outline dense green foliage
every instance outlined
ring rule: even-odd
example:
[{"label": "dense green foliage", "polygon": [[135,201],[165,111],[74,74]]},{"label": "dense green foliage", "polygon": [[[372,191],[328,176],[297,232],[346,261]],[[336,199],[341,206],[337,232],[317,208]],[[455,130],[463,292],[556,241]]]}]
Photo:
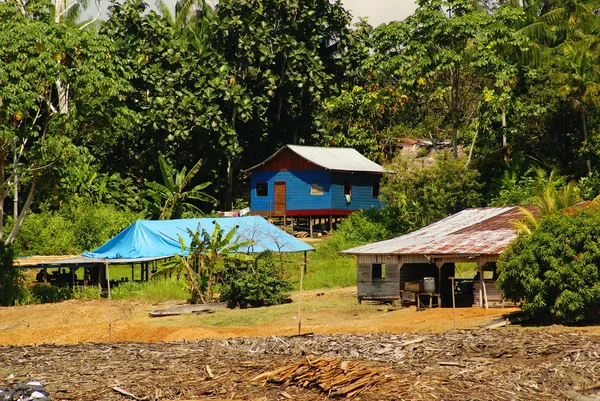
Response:
[{"label": "dense green foliage", "polygon": [[[41,0],[24,1],[8,0],[0,3],[0,239],[19,255],[76,253],[93,249],[136,218],[174,218],[213,211],[213,197],[224,210],[248,200],[248,177],[240,172],[262,160],[287,143],[329,146],[351,146],[393,170],[381,187],[386,207],[354,214],[340,225],[337,233],[318,252],[318,258],[352,246],[409,232],[467,207],[537,203],[549,211],[578,198],[593,199],[600,194],[600,72],[600,17],[595,0],[510,1],[418,0],[416,12],[405,20],[373,27],[363,21],[351,26],[352,15],[336,0],[221,0],[212,6],[201,0],[179,0],[173,14],[163,3],[156,13],[140,0],[112,4],[107,21],[77,27],[76,18],[85,2]],[[402,158],[397,138],[429,139],[432,144]],[[217,270],[223,265],[212,249],[221,250],[218,243],[206,243],[207,265]],[[217,278],[209,272],[196,285],[212,287]],[[20,277],[7,277],[5,283],[18,283]],[[450,143],[450,154],[441,149]]]},{"label": "dense green foliage", "polygon": [[25,303],[28,299],[28,293],[25,287],[23,286],[24,278],[20,270],[13,267],[14,251],[13,247],[5,247],[0,245],[0,306],[11,306]]},{"label": "dense green foliage", "polygon": [[224,273],[222,283],[219,287],[220,291],[219,297],[221,301],[227,302],[229,307],[245,307],[250,306],[255,307],[281,304],[289,297],[289,293],[292,287],[291,283],[285,275],[280,263],[270,253],[268,254],[259,256],[253,263],[240,264],[229,264],[227,269]]},{"label": "dense green foliage", "polygon": [[531,315],[550,315],[558,322],[572,324],[592,319],[598,317],[598,302],[600,298],[600,215],[594,210],[579,210],[573,213],[552,215],[542,220],[538,228],[530,235],[522,235],[504,251],[499,262],[500,273],[498,284],[508,298],[523,302],[523,311]]},{"label": "dense green foliage", "polygon": [[94,204],[82,201],[77,204],[72,204],[55,211],[44,210],[37,213],[33,213],[27,218],[15,243],[15,247],[19,256],[42,255],[59,255],[64,254],[73,255],[94,249],[121,231],[138,218],[139,216],[129,211],[122,211],[111,205],[99,204]]}]

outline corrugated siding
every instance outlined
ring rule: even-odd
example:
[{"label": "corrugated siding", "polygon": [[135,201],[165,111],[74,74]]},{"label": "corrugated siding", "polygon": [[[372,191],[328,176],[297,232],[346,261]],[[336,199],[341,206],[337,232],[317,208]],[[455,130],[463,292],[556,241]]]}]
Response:
[{"label": "corrugated siding", "polygon": [[[372,198],[372,188],[374,183],[380,182],[381,176],[372,174],[358,173],[353,174],[347,173],[336,173],[332,173],[331,196],[331,200],[332,208],[343,210],[354,210],[367,209],[371,207],[380,207],[381,203],[379,198]],[[351,202],[347,204],[344,194],[344,183],[347,181],[351,182],[352,188]]]},{"label": "corrugated siding", "polygon": [[[299,171],[257,172],[252,174],[251,189],[251,208],[253,212],[268,211],[273,210],[274,206],[274,183],[281,181],[286,182],[286,200],[287,210],[306,210],[331,209],[331,172],[324,170],[302,170]],[[267,197],[256,197],[256,182],[267,182],[269,187]],[[324,191],[323,195],[311,195],[311,184],[315,183],[323,187]]]}]

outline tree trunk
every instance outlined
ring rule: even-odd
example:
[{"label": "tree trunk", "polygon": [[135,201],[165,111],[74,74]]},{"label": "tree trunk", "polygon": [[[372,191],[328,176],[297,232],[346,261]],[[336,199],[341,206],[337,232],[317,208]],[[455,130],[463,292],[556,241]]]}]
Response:
[{"label": "tree trunk", "polygon": [[504,103],[502,103],[501,109],[501,113],[502,127],[501,125],[502,133],[502,146],[504,149],[507,145],[506,132],[507,125],[506,120],[506,107]]},{"label": "tree trunk", "polygon": [[[587,143],[587,139],[588,139],[587,135],[587,131],[586,116],[585,111],[582,111],[581,113],[582,123],[584,138],[584,142]],[[590,159],[589,161],[589,158],[586,162],[588,173],[589,174],[592,172]]]},{"label": "tree trunk", "polygon": [[22,209],[15,223],[11,232],[3,245],[7,246],[11,245],[14,241],[23,223],[25,217],[29,211],[34,198],[35,193],[39,178],[38,174],[34,173],[32,180],[31,187],[28,196]]},{"label": "tree trunk", "polygon": [[13,139],[13,165],[14,185],[13,216],[15,221],[17,220],[19,213],[18,213],[19,191],[18,193],[19,187],[18,165],[17,142],[17,136],[15,135]]},{"label": "tree trunk", "polygon": [[452,135],[452,142],[453,156],[456,160],[458,157],[457,143],[458,129],[459,124],[458,119],[458,98],[459,76],[459,72],[458,68],[452,69],[451,105]]}]

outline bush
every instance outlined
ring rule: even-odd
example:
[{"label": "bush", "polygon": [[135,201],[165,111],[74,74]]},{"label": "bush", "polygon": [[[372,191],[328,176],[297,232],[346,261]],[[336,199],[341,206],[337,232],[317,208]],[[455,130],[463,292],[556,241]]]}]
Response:
[{"label": "bush", "polygon": [[41,303],[54,303],[63,301],[68,300],[73,298],[73,290],[69,287],[63,287],[53,286],[41,284],[36,284],[31,289],[31,293],[33,297],[34,302]]},{"label": "bush", "polygon": [[522,302],[523,311],[530,315],[546,315],[561,323],[572,324],[598,317],[598,303],[600,296],[600,215],[591,209],[580,209],[568,214],[553,215],[542,220],[539,227],[530,235],[521,235],[505,250],[500,259],[498,265],[500,272],[498,285],[509,299]]},{"label": "bush", "polygon": [[425,226],[467,208],[482,206],[483,200],[480,192],[482,185],[478,182],[479,174],[476,170],[465,168],[465,159],[453,159],[447,153],[441,153],[436,157],[434,166],[423,168],[418,168],[401,159],[397,160],[393,167],[395,174],[388,174],[384,176],[384,182],[382,186],[382,193],[387,204],[403,212],[402,219],[403,225],[407,227],[418,228]]},{"label": "bush", "polygon": [[9,247],[5,248],[1,242],[0,244],[0,305],[5,306],[12,306],[26,303],[29,301],[30,295],[27,289],[24,285],[25,280],[21,272],[13,266],[14,255],[14,251],[13,247]]},{"label": "bush", "polygon": [[261,256],[253,263],[247,265],[231,264],[227,267],[227,270],[223,276],[224,280],[220,293],[220,300],[228,303],[229,307],[263,306],[280,304],[289,298],[289,293],[292,289],[292,285],[285,277],[283,268],[277,264],[275,260],[269,252],[268,254]]},{"label": "bush", "polygon": [[56,255],[77,254],[92,250],[101,245],[134,221],[138,216],[131,212],[121,210],[114,206],[103,204],[91,204],[90,202],[81,200],[75,204],[63,207],[57,211],[44,211],[37,213],[29,213],[15,241],[15,248],[19,256],[42,255]]}]

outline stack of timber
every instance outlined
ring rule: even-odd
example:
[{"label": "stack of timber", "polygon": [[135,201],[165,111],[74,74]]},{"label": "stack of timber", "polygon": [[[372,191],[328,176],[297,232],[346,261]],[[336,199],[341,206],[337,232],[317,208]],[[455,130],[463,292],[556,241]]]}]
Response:
[{"label": "stack of timber", "polygon": [[377,384],[389,380],[382,373],[389,369],[383,368],[367,368],[361,362],[345,361],[334,359],[317,358],[310,356],[301,361],[270,372],[263,373],[251,379],[251,381],[266,381],[288,385],[296,385],[302,387],[310,387],[317,388],[333,397],[339,396],[352,397]]}]

